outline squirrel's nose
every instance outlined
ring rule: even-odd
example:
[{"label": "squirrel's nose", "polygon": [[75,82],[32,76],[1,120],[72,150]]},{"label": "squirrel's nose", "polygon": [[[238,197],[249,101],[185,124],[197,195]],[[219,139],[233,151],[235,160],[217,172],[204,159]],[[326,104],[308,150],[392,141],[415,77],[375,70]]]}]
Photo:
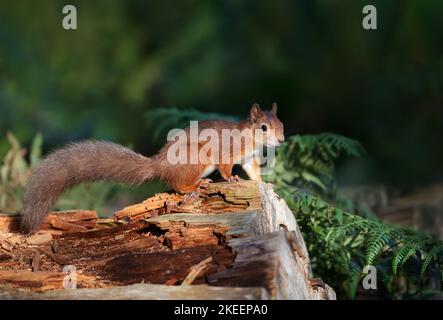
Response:
[{"label": "squirrel's nose", "polygon": [[284,136],[283,138],[279,138],[278,141],[281,145],[285,140]]}]

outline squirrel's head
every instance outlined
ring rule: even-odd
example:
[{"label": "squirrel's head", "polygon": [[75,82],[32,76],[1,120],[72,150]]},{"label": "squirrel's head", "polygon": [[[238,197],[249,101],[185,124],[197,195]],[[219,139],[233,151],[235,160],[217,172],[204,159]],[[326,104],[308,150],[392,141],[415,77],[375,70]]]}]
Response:
[{"label": "squirrel's head", "polygon": [[260,107],[256,102],[251,108],[250,112],[251,130],[260,130],[262,134],[261,142],[267,146],[274,147],[278,146],[283,143],[285,139],[284,134],[284,127],[282,122],[278,119],[277,114],[277,103],[274,102],[271,111],[262,111]]}]

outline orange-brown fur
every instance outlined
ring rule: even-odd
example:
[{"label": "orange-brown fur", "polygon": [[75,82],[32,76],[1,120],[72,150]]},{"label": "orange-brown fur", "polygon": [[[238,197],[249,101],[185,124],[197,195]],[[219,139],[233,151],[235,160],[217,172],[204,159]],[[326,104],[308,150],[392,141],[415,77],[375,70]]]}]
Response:
[{"label": "orange-brown fur", "polygon": [[[22,213],[22,228],[24,232],[31,232],[37,229],[45,216],[52,208],[59,195],[66,190],[80,183],[102,180],[112,181],[135,185],[151,180],[156,179],[163,181],[176,191],[183,193],[194,192],[209,181],[202,176],[208,168],[208,164],[203,164],[199,162],[195,164],[171,164],[167,159],[168,148],[174,143],[169,141],[155,156],[148,158],[124,147],[113,143],[101,141],[86,141],[70,144],[48,155],[33,171],[26,188]],[[263,112],[258,105],[254,104],[250,112],[250,117],[246,120],[239,122],[215,121],[204,121],[199,123],[199,132],[206,128],[213,128],[221,135],[221,129],[237,129],[241,131],[247,129],[258,129],[264,124],[275,131],[275,136],[271,137],[279,143],[283,142],[284,137],[282,124],[276,115],[277,107],[275,103],[271,112]],[[215,164],[216,168],[224,179],[231,181],[238,178],[232,176],[232,169],[235,163],[241,162],[244,157],[251,152],[242,143],[240,154],[233,154],[231,145],[229,145],[231,156],[227,164]],[[252,179],[260,179],[260,167],[256,159],[250,159],[248,163],[247,174]],[[199,142],[198,150],[205,144]],[[227,150],[219,150],[219,156]]]}]

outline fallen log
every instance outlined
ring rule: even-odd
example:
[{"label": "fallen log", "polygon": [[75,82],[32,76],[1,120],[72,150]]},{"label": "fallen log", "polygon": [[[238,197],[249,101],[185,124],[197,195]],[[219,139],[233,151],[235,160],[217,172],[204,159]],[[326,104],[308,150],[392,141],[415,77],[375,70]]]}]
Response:
[{"label": "fallen log", "polygon": [[[139,204],[127,207],[115,213],[113,223],[106,219],[105,223],[91,214],[87,217],[77,214],[76,220],[67,213],[54,224],[49,217],[47,221],[49,229],[58,228],[57,232],[46,230],[36,240],[9,232],[0,232],[0,284],[8,284],[8,289],[0,289],[0,297],[19,299],[73,299],[86,298],[101,299],[106,297],[134,299],[155,298],[174,299],[191,298],[246,299],[250,298],[271,299],[335,299],[335,292],[320,280],[313,278],[306,246],[293,214],[282,199],[275,194],[270,184],[248,181],[232,183],[212,183],[205,191],[191,199],[187,196],[163,193],[150,198]],[[77,290],[64,290],[65,266],[69,266],[83,276],[77,278]],[[59,228],[63,223],[80,225],[85,228]],[[155,290],[155,295],[141,290]]]},{"label": "fallen log", "polygon": [[0,300],[16,300],[21,299],[44,300],[125,300],[166,300],[170,299],[175,300],[268,300],[269,296],[266,290],[258,287],[252,288],[213,287],[205,285],[179,286],[168,286],[148,284],[134,284],[132,285],[93,289],[59,290],[48,291],[43,293],[26,292],[26,291],[0,287]]}]

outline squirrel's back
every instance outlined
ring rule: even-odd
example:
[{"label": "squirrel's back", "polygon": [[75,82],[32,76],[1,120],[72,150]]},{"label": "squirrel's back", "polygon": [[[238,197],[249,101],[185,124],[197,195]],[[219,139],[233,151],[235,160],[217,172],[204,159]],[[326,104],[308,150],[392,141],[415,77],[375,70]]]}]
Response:
[{"label": "squirrel's back", "polygon": [[153,160],[115,143],[100,141],[84,141],[70,144],[50,154],[33,170],[26,187],[22,212],[22,231],[29,232],[36,230],[40,225],[46,215],[52,208],[60,194],[71,187],[82,183],[102,180],[119,182],[132,185],[137,185],[155,178],[155,171],[153,167]]}]

